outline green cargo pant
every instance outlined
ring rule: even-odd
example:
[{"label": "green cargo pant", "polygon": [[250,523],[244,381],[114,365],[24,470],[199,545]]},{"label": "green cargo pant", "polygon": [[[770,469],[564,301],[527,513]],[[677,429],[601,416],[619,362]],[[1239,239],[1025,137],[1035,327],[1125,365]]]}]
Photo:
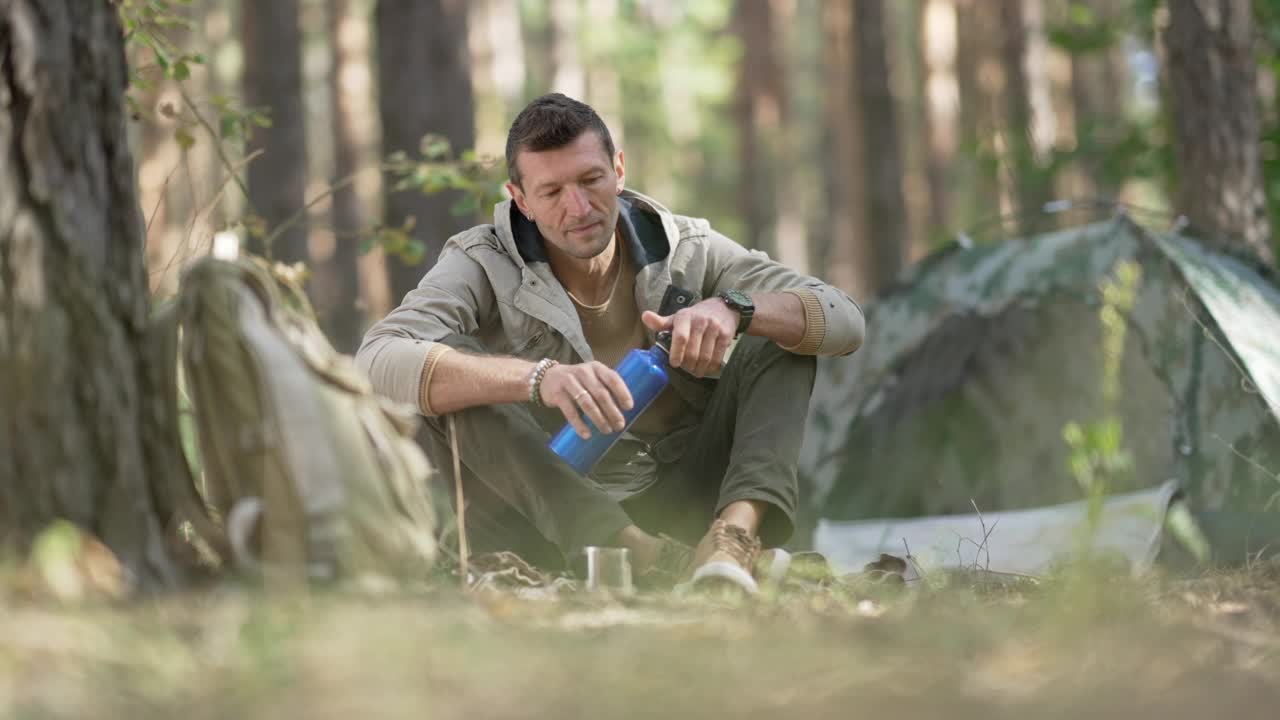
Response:
[{"label": "green cargo pant", "polygon": [[[795,355],[760,337],[742,337],[716,382],[673,375],[673,384],[700,409],[700,419],[650,444],[631,443],[640,449],[634,466],[653,476],[653,481],[635,492],[580,475],[547,448],[551,431],[565,423],[558,410],[511,404],[476,407],[453,413],[462,468],[468,539],[473,552],[511,550],[534,564],[553,570],[564,566],[565,558],[583,546],[604,544],[620,530],[633,523],[651,533],[666,533],[691,544],[698,542],[720,510],[737,500],[758,500],[769,504],[759,535],[767,548],[787,542],[793,530],[798,503],[797,463],[817,367],[813,357]],[[446,417],[427,418],[430,458],[446,478],[453,503],[452,465]],[[451,336],[444,341],[463,352],[484,353],[473,337]],[[627,452],[623,439],[615,451]],[[616,460],[614,451],[603,462]]]}]

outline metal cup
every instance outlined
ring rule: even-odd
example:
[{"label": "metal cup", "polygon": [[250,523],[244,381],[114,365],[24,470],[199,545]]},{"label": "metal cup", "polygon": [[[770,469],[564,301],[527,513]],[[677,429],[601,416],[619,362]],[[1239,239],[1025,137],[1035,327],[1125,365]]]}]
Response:
[{"label": "metal cup", "polygon": [[609,593],[619,595],[629,595],[633,593],[632,575],[628,549],[608,547],[588,546],[583,549],[578,564],[578,575],[584,579],[584,588],[589,592]]}]

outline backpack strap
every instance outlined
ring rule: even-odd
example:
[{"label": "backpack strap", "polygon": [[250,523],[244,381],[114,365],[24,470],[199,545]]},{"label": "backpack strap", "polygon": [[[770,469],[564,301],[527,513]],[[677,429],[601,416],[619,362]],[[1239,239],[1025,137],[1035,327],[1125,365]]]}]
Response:
[{"label": "backpack strap", "polygon": [[[341,464],[332,446],[308,442],[313,438],[323,437],[328,426],[323,417],[327,410],[311,390],[311,375],[279,373],[258,389],[260,397],[280,428],[288,428],[274,440],[286,461],[288,488],[264,488],[264,492],[281,491],[266,500],[267,507],[281,508],[282,503],[297,504],[305,534],[306,572],[313,579],[331,579],[337,572],[343,532],[342,513],[346,498]],[[242,260],[237,263],[246,287],[257,293],[261,299],[262,323],[243,323],[242,331],[249,342],[246,347],[250,361],[259,365],[258,377],[267,377],[265,368],[289,363],[299,353],[287,340],[286,302],[293,301],[299,312],[310,313],[311,309],[301,288],[286,282],[269,268],[250,260]]]},{"label": "backpack strap", "polygon": [[149,341],[147,346],[152,354],[152,365],[161,376],[160,388],[166,415],[176,420],[164,432],[163,443],[170,448],[168,465],[159,481],[153,484],[158,513],[173,531],[182,520],[188,521],[194,530],[224,562],[231,558],[231,547],[225,532],[211,517],[198,489],[182,443],[182,423],[179,402],[177,355],[178,350],[179,315],[176,300],[170,299],[159,304],[154,312],[148,328]]}]

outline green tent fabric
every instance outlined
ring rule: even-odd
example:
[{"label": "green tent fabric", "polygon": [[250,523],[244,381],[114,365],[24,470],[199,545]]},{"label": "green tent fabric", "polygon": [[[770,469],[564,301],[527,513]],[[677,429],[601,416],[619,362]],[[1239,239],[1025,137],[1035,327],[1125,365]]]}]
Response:
[{"label": "green tent fabric", "polygon": [[1280,418],[1280,290],[1260,279],[1257,273],[1233,258],[1211,255],[1197,245],[1177,236],[1156,236],[1156,240],[1177,265],[1230,343],[1262,396],[1276,416]]},{"label": "green tent fabric", "polygon": [[[1120,214],[1107,221],[1023,239],[942,250],[918,263],[898,284],[868,306],[868,335],[863,348],[852,356],[822,361],[809,419],[800,472],[808,500],[806,525],[877,518],[907,518],[1034,508],[1079,500],[1086,495],[1063,432],[1069,424],[1120,429],[1087,446],[1108,458],[1126,457],[1103,474],[1106,494],[1146,490],[1173,481],[1194,511],[1257,511],[1280,506],[1280,291],[1260,271],[1237,259],[1205,250],[1191,238],[1149,230]],[[1111,366],[1114,392],[1104,389]],[[1117,452],[1102,452],[1109,437]]]}]

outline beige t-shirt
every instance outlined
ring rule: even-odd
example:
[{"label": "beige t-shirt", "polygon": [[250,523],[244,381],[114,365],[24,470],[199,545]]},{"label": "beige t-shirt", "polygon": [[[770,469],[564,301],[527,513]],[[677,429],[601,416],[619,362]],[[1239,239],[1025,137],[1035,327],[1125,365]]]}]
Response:
[{"label": "beige t-shirt", "polygon": [[[587,305],[570,293],[582,325],[585,337],[597,361],[615,368],[630,350],[650,347],[646,329],[640,319],[641,315],[635,299],[635,269],[624,244],[619,242],[617,250],[619,254],[614,283],[609,297],[600,305]],[[669,386],[654,400],[652,405],[631,425],[630,432],[647,441],[651,441],[674,429],[692,410]]]}]

